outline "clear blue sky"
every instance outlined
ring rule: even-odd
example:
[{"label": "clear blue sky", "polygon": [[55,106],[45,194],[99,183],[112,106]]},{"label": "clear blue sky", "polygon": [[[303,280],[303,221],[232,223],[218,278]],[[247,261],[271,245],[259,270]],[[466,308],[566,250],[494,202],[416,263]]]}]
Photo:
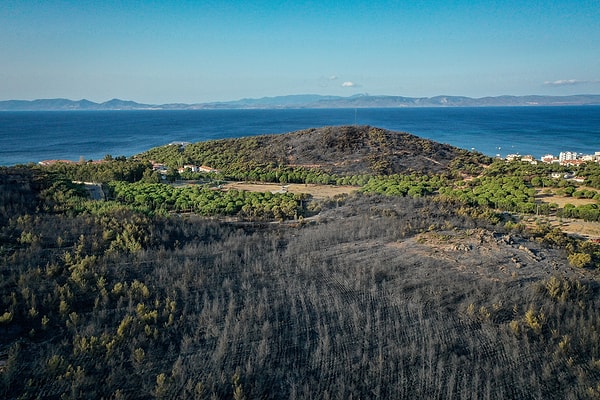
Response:
[{"label": "clear blue sky", "polygon": [[557,0],[551,1],[508,0],[387,1],[211,1],[25,1],[1,0],[0,5],[0,100],[50,98],[88,99],[99,102],[117,98],[149,103],[204,102],[294,94],[354,95],[358,93],[410,96],[461,95],[475,97],[503,95],[546,94],[558,95],[600,93],[600,1]]}]

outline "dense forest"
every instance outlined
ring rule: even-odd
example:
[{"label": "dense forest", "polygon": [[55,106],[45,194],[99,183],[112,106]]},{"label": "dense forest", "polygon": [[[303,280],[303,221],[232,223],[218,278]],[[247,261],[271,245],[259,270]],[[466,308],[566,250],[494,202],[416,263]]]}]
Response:
[{"label": "dense forest", "polygon": [[[536,189],[564,197],[597,200],[600,171],[591,163],[573,171],[557,166],[499,162],[477,154],[370,127],[340,127],[282,135],[264,137],[161,147],[129,159],[107,157],[103,163],[56,164],[48,167],[29,165],[0,168],[0,395],[4,398],[68,399],[73,398],[135,399],[166,398],[220,399],[343,398],[577,399],[600,397],[600,291],[597,268],[600,263],[600,245],[565,233],[545,221],[546,216],[579,218],[597,221],[596,207],[539,203]],[[259,181],[262,174],[266,181],[326,179],[328,184],[357,186],[353,193],[320,200],[297,194],[226,190],[227,179]],[[209,165],[220,172],[194,175],[194,184],[183,185],[175,168],[190,163]],[[572,173],[586,178],[585,185],[550,177],[551,172]],[[104,194],[101,199],[90,198],[90,187],[80,181],[95,182]],[[310,148],[316,131],[328,152]],[[164,162],[171,169],[162,177],[150,162]],[[411,164],[402,158],[410,150]]]}]

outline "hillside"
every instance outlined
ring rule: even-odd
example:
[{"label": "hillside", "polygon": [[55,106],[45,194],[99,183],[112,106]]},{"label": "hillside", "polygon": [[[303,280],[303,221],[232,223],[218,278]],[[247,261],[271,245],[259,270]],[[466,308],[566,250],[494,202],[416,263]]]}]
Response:
[{"label": "hillside", "polygon": [[417,137],[408,133],[398,132],[367,126],[339,126],[317,128],[283,134],[200,142],[181,147],[170,145],[153,149],[140,155],[138,157],[164,162],[181,162],[202,164],[225,170],[242,165],[265,165],[312,168],[338,175],[411,173],[439,173],[447,170],[452,163],[462,158],[468,158],[475,162],[490,162],[487,157],[473,153],[448,145]]},{"label": "hillside", "polygon": [[593,398],[598,395],[600,351],[597,346],[600,299],[595,271],[570,268],[564,251],[554,245],[565,238],[555,232],[526,233],[471,217],[462,204],[422,198],[359,195],[322,202],[320,214],[306,223],[272,224],[226,223],[193,215],[149,216],[116,204],[89,202],[82,211],[72,207],[58,213],[56,206],[65,199],[42,169],[0,169],[0,258],[3,268],[0,283],[0,393],[3,398],[82,398],[147,399],[160,398],[269,399],[292,398],[393,398],[397,399],[494,398],[544,399]]},{"label": "hillside", "polygon": [[288,134],[257,138],[259,147],[263,149],[265,160],[274,160],[283,161],[283,165],[302,166],[316,165],[328,171],[339,174],[374,173],[388,174],[418,171],[425,173],[438,172],[448,167],[451,162],[463,152],[457,148],[441,144],[406,133],[396,132],[365,126],[344,126],[317,128]]},{"label": "hillside", "polygon": [[[99,162],[0,167],[0,398],[198,399],[367,398],[395,399],[500,398],[537,399],[598,398],[600,394],[600,287],[599,283],[600,244],[571,237],[544,222],[545,215],[569,215],[600,221],[598,207],[559,209],[536,202],[536,185],[566,196],[568,181],[550,179],[548,166],[488,159],[484,156],[401,133],[365,126],[314,128],[285,134],[162,146],[135,157],[109,159]],[[174,167],[188,162],[209,165],[224,171],[199,174],[195,181],[169,183]],[[300,189],[323,177],[329,188],[348,189],[320,197],[290,191],[281,183],[304,178]],[[73,181],[101,182],[107,198],[91,199],[85,185]],[[277,190],[247,191],[239,189],[265,177]],[[147,160],[151,158],[173,163],[163,180]],[[599,177],[600,166],[592,162],[576,172],[584,177]],[[223,180],[242,176],[237,190]],[[526,224],[512,213],[528,213],[532,222]],[[465,179],[467,170],[478,171],[477,178]],[[599,194],[589,189],[578,194],[594,197]]]}]

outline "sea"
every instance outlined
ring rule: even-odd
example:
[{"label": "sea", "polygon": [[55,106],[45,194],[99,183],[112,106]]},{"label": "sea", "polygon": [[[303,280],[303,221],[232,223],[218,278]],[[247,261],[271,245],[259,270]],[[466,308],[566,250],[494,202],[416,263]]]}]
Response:
[{"label": "sea", "polygon": [[552,107],[530,106],[532,107],[418,108],[300,109],[186,110],[94,111],[0,112],[0,165],[7,166],[53,159],[78,161],[103,159],[106,155],[129,157],[154,147],[176,142],[193,142],[268,134],[279,134],[323,126],[366,125],[403,132],[492,156],[505,157],[509,154],[532,155],[537,158],[547,154],[557,155],[564,150],[590,155],[600,151],[600,106],[556,106]]}]

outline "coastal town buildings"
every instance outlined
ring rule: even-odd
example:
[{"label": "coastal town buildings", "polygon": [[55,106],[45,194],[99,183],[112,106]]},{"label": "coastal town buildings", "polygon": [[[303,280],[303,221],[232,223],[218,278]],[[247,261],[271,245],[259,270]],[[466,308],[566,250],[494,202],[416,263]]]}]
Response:
[{"label": "coastal town buildings", "polygon": [[559,161],[561,164],[567,161],[570,161],[577,160],[577,154],[576,152],[566,151],[564,152],[560,152],[559,155]]},{"label": "coastal town buildings", "polygon": [[528,162],[531,164],[537,164],[537,160],[531,155],[528,155],[521,157],[521,161]]},{"label": "coastal town buildings", "polygon": [[[600,162],[600,151],[598,151],[593,154],[582,154],[570,151],[563,151],[565,152],[560,152],[558,157],[551,154],[547,154],[541,157],[540,161],[544,163],[557,163],[564,166],[578,166],[590,162]],[[531,164],[537,164],[538,161],[531,155],[509,154],[505,157],[506,162],[515,161],[528,162]]]},{"label": "coastal town buildings", "polygon": [[52,160],[47,160],[39,161],[38,164],[42,166],[50,166],[58,163],[75,164],[75,162],[70,160],[62,160],[54,159]]},{"label": "coastal town buildings", "polygon": [[187,170],[188,170],[195,173],[195,172],[199,172],[199,167],[195,165],[193,165],[187,164],[182,167],[178,168],[178,172],[181,173],[186,171]]},{"label": "coastal town buildings", "polygon": [[205,165],[201,165],[203,166],[198,167],[198,171],[201,172],[213,173],[217,173],[219,172],[218,170]]},{"label": "coastal town buildings", "polygon": [[204,165],[199,166],[195,165],[185,165],[182,167],[178,168],[178,172],[181,173],[186,172],[184,171],[188,170],[195,173],[197,172],[208,173],[216,173],[220,172],[218,170],[208,166]]},{"label": "coastal town buildings", "polygon": [[541,157],[541,161],[545,163],[559,163],[559,159],[555,157],[555,156],[551,154],[548,154]]},{"label": "coastal town buildings", "polygon": [[595,161],[595,155],[583,155],[580,159],[586,162],[591,162]]}]

